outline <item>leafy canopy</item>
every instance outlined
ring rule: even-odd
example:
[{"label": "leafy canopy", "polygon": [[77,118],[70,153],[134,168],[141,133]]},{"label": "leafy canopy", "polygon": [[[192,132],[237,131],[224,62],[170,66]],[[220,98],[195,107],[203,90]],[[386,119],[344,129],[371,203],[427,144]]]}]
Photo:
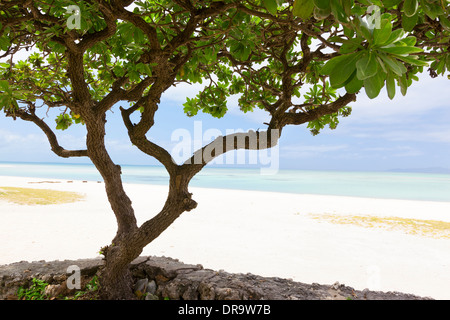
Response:
[{"label": "leafy canopy", "polygon": [[[307,123],[313,134],[317,134],[324,126],[337,127],[339,116],[348,116],[351,110],[347,105],[353,99],[345,99],[363,90],[370,99],[376,98],[385,87],[389,98],[393,99],[399,89],[403,96],[416,77],[427,68],[431,76],[444,75],[450,68],[450,4],[444,0],[324,0],[181,1],[162,0],[152,1],[79,0],[4,1],[0,4],[0,51],[4,62],[0,63],[0,110],[11,116],[21,111],[31,113],[43,106],[62,110],[56,119],[56,129],[65,130],[74,123],[85,123],[76,80],[69,62],[72,47],[82,48],[83,75],[89,98],[95,106],[105,105],[113,92],[122,92],[118,101],[125,100],[141,112],[146,108],[138,103],[143,96],[150,96],[159,85],[158,80],[165,76],[172,76],[172,85],[183,82],[204,84],[204,89],[184,104],[184,113],[193,117],[200,111],[219,118],[227,112],[227,97],[239,94],[239,106],[244,113],[260,108],[270,113],[280,126]],[[4,60],[24,49],[33,50],[28,59],[14,63]],[[79,22],[76,29],[69,28],[68,19]],[[132,5],[123,10],[118,7],[125,2]],[[67,10],[71,6],[77,6],[79,12]],[[310,88],[307,93],[300,93],[303,87]],[[162,83],[160,93],[167,89]]]}]

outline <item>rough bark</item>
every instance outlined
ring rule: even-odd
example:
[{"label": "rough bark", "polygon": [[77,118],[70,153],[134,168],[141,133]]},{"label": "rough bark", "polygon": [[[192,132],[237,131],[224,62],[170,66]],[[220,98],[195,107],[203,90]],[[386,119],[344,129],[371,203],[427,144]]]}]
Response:
[{"label": "rough bark", "polygon": [[[153,218],[146,222],[140,227],[131,232],[123,233],[120,238],[116,237],[116,242],[102,249],[105,257],[105,263],[101,271],[99,279],[100,283],[100,297],[104,299],[133,299],[131,287],[132,283],[132,279],[128,269],[130,263],[139,256],[145,246],[149,244],[170,226],[183,212],[193,210],[198,204],[191,199],[191,194],[187,191],[187,187],[189,180],[183,179],[181,175],[171,178],[168,197],[164,206],[160,213]],[[119,227],[121,222],[118,220]]]}]

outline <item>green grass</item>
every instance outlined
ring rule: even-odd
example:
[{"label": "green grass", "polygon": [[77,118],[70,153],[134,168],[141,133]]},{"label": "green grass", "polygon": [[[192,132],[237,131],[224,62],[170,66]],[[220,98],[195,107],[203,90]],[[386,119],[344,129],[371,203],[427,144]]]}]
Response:
[{"label": "green grass", "polygon": [[45,205],[60,204],[71,203],[79,201],[84,199],[84,195],[74,192],[60,191],[45,189],[17,188],[15,187],[0,187],[0,200],[2,200],[22,205]]},{"label": "green grass", "polygon": [[410,219],[406,218],[394,217],[364,216],[353,215],[343,216],[335,214],[310,214],[311,218],[338,224],[347,224],[354,225],[366,228],[380,228],[388,230],[400,231],[407,234],[423,236],[444,239],[450,239],[450,223],[441,221],[433,220]]}]

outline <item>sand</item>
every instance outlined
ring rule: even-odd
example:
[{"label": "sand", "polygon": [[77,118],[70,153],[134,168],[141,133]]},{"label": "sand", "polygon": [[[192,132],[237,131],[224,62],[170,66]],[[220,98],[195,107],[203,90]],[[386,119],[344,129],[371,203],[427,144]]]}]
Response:
[{"label": "sand", "polygon": [[[292,194],[214,189],[190,188],[194,198],[199,204],[197,209],[185,213],[157,239],[145,248],[142,255],[152,255],[176,258],[185,263],[202,264],[204,268],[287,278],[306,283],[332,284],[337,282],[362,290],[396,291],[441,299],[450,299],[450,240],[428,236],[408,234],[401,230],[392,230],[337,224],[314,218],[310,214],[361,215],[435,220],[450,222],[450,203],[442,202],[395,200]],[[57,260],[99,257],[99,251],[102,246],[109,244],[116,231],[116,223],[105,194],[103,183],[89,182],[10,177],[0,177],[0,186],[39,188],[85,193],[85,199],[76,203],[44,206],[30,206],[13,204],[0,200],[0,264],[7,264],[20,261]],[[129,185],[125,187],[134,205],[139,224],[154,216],[163,205],[167,192],[165,186],[139,185]]]}]

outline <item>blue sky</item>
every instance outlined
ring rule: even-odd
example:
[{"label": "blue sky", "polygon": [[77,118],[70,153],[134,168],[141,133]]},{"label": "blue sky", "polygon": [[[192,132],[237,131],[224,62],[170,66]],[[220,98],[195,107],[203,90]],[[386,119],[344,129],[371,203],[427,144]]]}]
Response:
[{"label": "blue sky", "polygon": [[[418,82],[413,83],[405,97],[398,93],[394,100],[389,100],[384,89],[378,98],[370,100],[361,91],[357,101],[351,104],[353,112],[349,118],[342,118],[336,130],[324,130],[319,136],[312,136],[305,125],[287,127],[283,131],[279,147],[279,158],[280,168],[291,169],[322,170],[343,170],[374,171],[396,169],[407,169],[441,167],[450,169],[450,100],[449,81],[447,77],[431,78],[424,72]],[[164,96],[156,116],[156,123],[148,135],[155,142],[171,151],[181,142],[173,139],[171,135],[181,129],[188,130],[194,140],[194,127],[195,121],[202,126],[202,134],[209,129],[213,129],[224,134],[229,130],[265,129],[263,123],[268,120],[267,114],[261,110],[245,114],[238,109],[236,97],[231,98],[228,103],[229,111],[223,119],[215,119],[208,115],[199,114],[191,119],[184,115],[182,105],[187,97],[194,97],[201,86],[180,85],[169,90]],[[31,123],[6,118],[0,114],[0,161],[86,163],[88,159],[62,159],[53,154],[43,133]],[[106,140],[112,158],[119,164],[152,165],[158,164],[131,145],[121,120],[118,108],[119,104],[108,113],[107,134]],[[62,146],[68,149],[84,148],[85,131],[84,126],[74,126],[65,131],[58,131],[58,137]],[[48,123],[54,126],[54,114],[50,113]]]}]

